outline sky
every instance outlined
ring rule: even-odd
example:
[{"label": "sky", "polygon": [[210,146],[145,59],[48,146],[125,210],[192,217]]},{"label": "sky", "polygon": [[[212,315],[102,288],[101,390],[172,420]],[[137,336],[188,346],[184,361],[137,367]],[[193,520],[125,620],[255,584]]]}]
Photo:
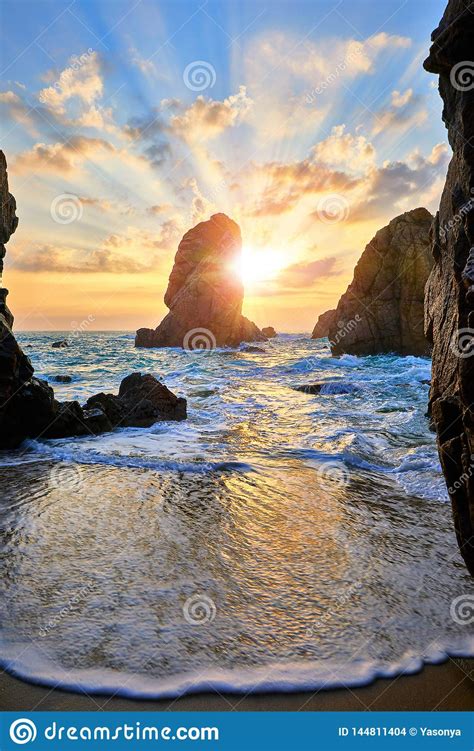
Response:
[{"label": "sky", "polygon": [[422,70],[432,30],[438,25],[446,3],[436,0],[192,1],[188,0],[0,0],[0,103],[1,143],[8,161],[10,190],[16,197],[19,228],[9,241],[3,278],[19,330],[68,330],[78,328],[125,330],[156,326],[167,311],[162,300],[180,238],[188,229],[217,212],[225,212],[240,224],[243,240],[244,313],[260,326],[273,325],[278,331],[311,331],[319,314],[335,305],[351,280],[355,264],[375,232],[400,213],[422,205],[436,212],[450,156],[435,77]]}]

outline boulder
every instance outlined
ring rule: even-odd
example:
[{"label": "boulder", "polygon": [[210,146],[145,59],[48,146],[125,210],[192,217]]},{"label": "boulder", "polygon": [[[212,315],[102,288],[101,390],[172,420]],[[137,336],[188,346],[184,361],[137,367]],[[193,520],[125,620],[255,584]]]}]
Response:
[{"label": "boulder", "polygon": [[366,247],[355,268],[353,280],[339,302],[328,332],[332,354],[337,355],[344,353],[364,356],[386,353],[396,353],[401,355],[430,356],[430,345],[425,337],[423,324],[424,288],[433,264],[429,234],[433,216],[424,208],[417,208],[395,218],[385,227],[378,231]]},{"label": "boulder", "polygon": [[66,340],[60,340],[62,341],[57,341],[52,343],[52,348],[65,348],[70,346]]},{"label": "boulder", "polygon": [[311,338],[316,339],[328,337],[329,333],[329,327],[333,324],[336,311],[335,309],[331,309],[320,315],[316,324],[313,330]]},{"label": "boulder", "polygon": [[425,325],[428,338],[433,342],[432,381],[430,393],[431,418],[436,429],[440,459],[452,505],[455,529],[461,553],[471,574],[474,575],[474,275],[474,91],[472,58],[474,33],[474,18],[472,0],[450,0],[439,26],[432,34],[433,44],[424,66],[428,71],[439,75],[439,91],[444,103],[443,116],[453,154],[432,232],[432,250],[435,262],[426,288]]},{"label": "boulder", "polygon": [[277,337],[277,333],[273,327],[272,326],[268,326],[261,329],[262,334],[268,339]]},{"label": "boulder", "polygon": [[236,346],[245,341],[265,341],[266,338],[256,325],[242,315],[244,287],[235,270],[241,251],[241,235],[239,226],[224,214],[215,214],[209,221],[201,222],[185,234],[178,247],[164,300],[170,311],[156,329],[138,329],[135,341],[136,347],[182,347],[189,350],[200,349],[212,349],[217,346]]},{"label": "boulder", "polygon": [[60,374],[55,376],[54,377],[54,381],[57,383],[71,383],[73,378],[69,375],[64,375]]},{"label": "boulder", "polygon": [[121,383],[119,391],[119,398],[124,407],[125,413],[123,424],[131,426],[137,426],[143,424],[148,425],[157,421],[168,420],[186,420],[186,400],[175,396],[165,385],[157,380],[153,375],[136,373],[125,378]]}]

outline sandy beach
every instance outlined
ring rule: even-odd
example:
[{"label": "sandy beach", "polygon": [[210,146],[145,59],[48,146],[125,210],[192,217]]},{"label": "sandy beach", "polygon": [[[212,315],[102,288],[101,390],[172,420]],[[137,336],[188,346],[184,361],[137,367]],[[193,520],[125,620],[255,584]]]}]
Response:
[{"label": "sandy beach", "polygon": [[253,696],[209,694],[188,695],[178,699],[157,701],[137,701],[120,697],[76,694],[26,683],[3,672],[0,677],[0,711],[7,711],[472,711],[474,704],[474,659],[466,660],[451,659],[442,665],[428,666],[419,674],[391,679],[381,679],[368,686],[357,688],[345,688],[309,693],[251,695]]}]

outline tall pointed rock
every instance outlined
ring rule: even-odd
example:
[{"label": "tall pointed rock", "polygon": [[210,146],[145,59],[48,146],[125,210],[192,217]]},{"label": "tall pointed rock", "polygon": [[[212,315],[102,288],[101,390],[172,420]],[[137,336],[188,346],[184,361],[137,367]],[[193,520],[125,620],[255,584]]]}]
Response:
[{"label": "tall pointed rock", "polygon": [[138,329],[135,341],[136,347],[182,347],[186,349],[211,348],[218,346],[234,346],[246,341],[266,341],[265,337],[256,325],[242,315],[244,288],[235,269],[241,253],[241,235],[239,226],[223,213],[213,215],[208,221],[200,223],[186,233],[179,244],[164,300],[170,311],[156,329]]}]

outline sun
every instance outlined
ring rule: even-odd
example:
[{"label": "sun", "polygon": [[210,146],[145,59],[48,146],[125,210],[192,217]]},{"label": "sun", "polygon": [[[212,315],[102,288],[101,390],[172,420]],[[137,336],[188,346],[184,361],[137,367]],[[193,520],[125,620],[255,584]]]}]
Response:
[{"label": "sun", "polygon": [[285,260],[283,252],[272,248],[257,248],[249,246],[243,246],[241,256],[235,264],[234,269],[240,277],[246,288],[258,286],[267,281],[270,281],[276,278],[281,270],[288,263]]}]

